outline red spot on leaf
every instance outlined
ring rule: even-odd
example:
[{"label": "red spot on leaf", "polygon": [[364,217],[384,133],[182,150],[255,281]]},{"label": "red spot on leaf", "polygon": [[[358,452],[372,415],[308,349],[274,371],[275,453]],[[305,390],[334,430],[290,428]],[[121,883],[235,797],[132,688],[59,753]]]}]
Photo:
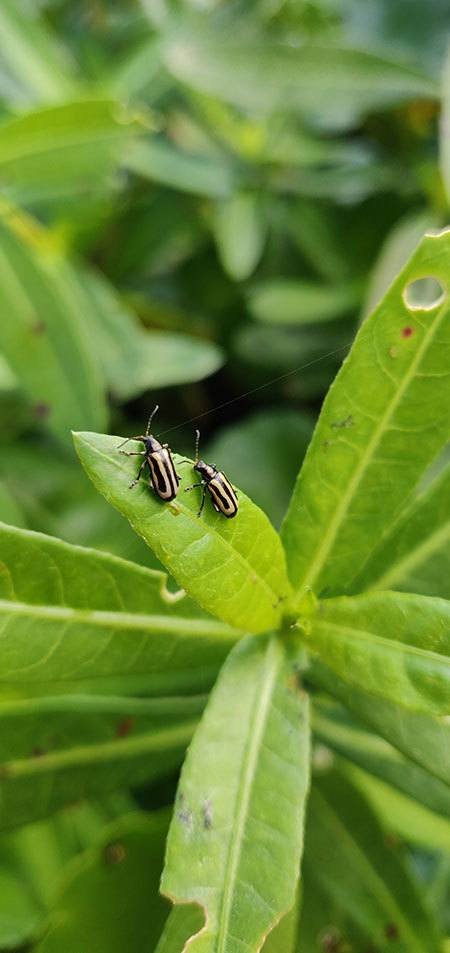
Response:
[{"label": "red spot on leaf", "polygon": [[135,723],[135,719],[130,716],[121,720],[118,724],[116,730],[116,738],[126,738],[131,732],[133,728]]},{"label": "red spot on leaf", "polygon": [[393,923],[388,923],[385,928],[385,934],[387,939],[397,939],[398,937],[398,930],[397,926]]},{"label": "red spot on leaf", "polygon": [[414,328],[411,327],[411,326],[407,326],[403,328],[401,333],[403,338],[408,338],[412,336],[414,332]]},{"label": "red spot on leaf", "polygon": [[42,320],[38,320],[32,327],[32,329],[31,329],[34,334],[39,335],[43,334],[46,330],[46,325],[44,321]]}]

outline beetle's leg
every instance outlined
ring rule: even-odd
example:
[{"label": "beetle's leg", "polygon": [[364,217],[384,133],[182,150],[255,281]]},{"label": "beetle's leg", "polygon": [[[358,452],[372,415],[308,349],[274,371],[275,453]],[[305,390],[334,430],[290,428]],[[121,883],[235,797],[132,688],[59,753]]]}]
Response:
[{"label": "beetle's leg", "polygon": [[189,486],[184,489],[184,492],[187,492],[204,485],[204,481],[201,481],[201,482],[194,484],[193,484]]},{"label": "beetle's leg", "polygon": [[204,481],[203,487],[203,491],[201,503],[200,508],[198,512],[197,517],[198,519],[201,515],[202,511],[204,507],[207,489],[207,485]]},{"label": "beetle's leg", "polygon": [[138,473],[137,477],[133,480],[129,486],[130,489],[134,487],[138,482],[147,463],[147,459],[146,456],[144,460],[143,460]]}]

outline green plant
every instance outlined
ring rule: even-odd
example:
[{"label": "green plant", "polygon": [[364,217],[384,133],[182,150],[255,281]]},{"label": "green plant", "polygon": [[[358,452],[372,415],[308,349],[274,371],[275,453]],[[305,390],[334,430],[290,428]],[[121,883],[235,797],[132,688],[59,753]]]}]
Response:
[{"label": "green plant", "polygon": [[[269,953],[313,950],[320,935],[323,949],[440,950],[439,901],[424,898],[396,839],[383,836],[379,817],[389,826],[391,805],[419,828],[450,814],[449,702],[448,467],[443,460],[430,483],[429,468],[449,439],[450,375],[450,309],[448,301],[450,230],[426,235],[373,314],[366,319],[326,399],[279,537],[263,512],[242,493],[238,517],[228,522],[208,504],[198,520],[196,494],[182,494],[192,475],[185,471],[178,498],[165,506],[143,485],[127,489],[137,464],[117,452],[118,437],[89,433],[75,433],[77,454],[94,485],[144,539],[184,591],[169,592],[164,574],[24,530],[2,526],[0,666],[11,699],[2,703],[0,788],[2,829],[45,817],[78,798],[110,799],[114,791],[164,776],[180,763],[188,743],[170,824],[161,889],[174,903],[171,913],[157,904],[156,881],[149,888],[159,919],[158,953],[180,953],[186,948],[211,953],[265,950]],[[82,909],[102,855],[114,865],[125,860],[134,828],[121,829],[107,855],[97,833],[89,860],[74,865],[73,883],[54,904],[49,930],[37,950],[80,949]],[[413,284],[431,277],[439,283],[443,296],[427,306],[411,304]],[[146,855],[152,878],[160,860],[165,821],[145,834],[158,845]],[[311,789],[311,733],[337,755],[331,772],[316,745]],[[147,943],[143,921],[131,944]],[[300,876],[305,820],[304,891]]]}]

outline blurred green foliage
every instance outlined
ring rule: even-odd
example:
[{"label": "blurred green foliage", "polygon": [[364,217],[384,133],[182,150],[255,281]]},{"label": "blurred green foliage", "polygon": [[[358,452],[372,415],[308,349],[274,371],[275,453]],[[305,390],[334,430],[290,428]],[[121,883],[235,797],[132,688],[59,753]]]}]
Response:
[{"label": "blurred green foliage", "polygon": [[[446,61],[450,16],[447,0],[236,0],[229,4],[210,0],[0,0],[0,520],[158,567],[148,548],[94,490],[76,462],[70,439],[70,429],[139,434],[155,402],[161,405],[156,426],[181,453],[191,453],[194,426],[201,426],[204,450],[279,526],[324,396],[362,318],[376,304],[426,228],[446,224],[450,191],[450,68]],[[126,951],[152,949],[166,916],[156,896],[166,818],[138,812],[135,800],[119,794],[105,803],[81,806],[64,815],[3,835],[0,844],[0,949],[19,949],[26,942],[42,953],[89,948],[79,923],[87,918],[86,897],[93,896],[98,912],[96,950],[125,949],[104,912],[121,902],[134,925]],[[320,835],[320,801],[316,801],[317,829],[307,848],[301,952],[364,950],[365,935],[346,898],[353,885],[344,884],[345,903],[338,903],[339,878],[332,869],[328,894],[315,884],[309,859]],[[425,832],[413,858],[417,877],[442,928],[448,931],[448,854],[422,849],[429,829],[421,817]],[[140,806],[153,809],[171,801],[174,780],[139,792]],[[147,887],[155,905],[151,920],[140,876],[143,849],[155,859]],[[107,853],[108,843],[121,844],[126,855]]]}]

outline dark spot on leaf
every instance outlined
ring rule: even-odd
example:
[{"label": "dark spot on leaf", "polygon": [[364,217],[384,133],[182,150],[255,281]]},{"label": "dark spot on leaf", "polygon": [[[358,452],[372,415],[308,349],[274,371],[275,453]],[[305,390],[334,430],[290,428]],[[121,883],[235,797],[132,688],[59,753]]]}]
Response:
[{"label": "dark spot on leaf", "polygon": [[401,333],[403,338],[408,338],[412,336],[414,332],[414,328],[410,326],[407,326],[403,328]]},{"label": "dark spot on leaf", "polygon": [[125,860],[127,852],[125,846],[119,842],[111,842],[104,847],[103,854],[104,862],[108,865],[115,865],[121,863]]},{"label": "dark spot on leaf", "polygon": [[50,405],[44,402],[38,402],[33,405],[33,412],[36,418],[40,420],[43,420],[47,418],[50,412]]},{"label": "dark spot on leaf", "polygon": [[116,731],[116,738],[126,738],[131,732],[135,724],[135,720],[132,716],[128,716],[120,721],[117,726]]},{"label": "dark spot on leaf", "polygon": [[354,425],[354,418],[350,413],[346,418],[341,421],[336,421],[331,424],[332,428],[336,430],[339,429],[345,429],[350,427]]},{"label": "dark spot on leaf", "polygon": [[46,753],[45,749],[39,746],[37,746],[33,748],[31,753],[34,758],[39,758],[43,757]]},{"label": "dark spot on leaf", "polygon": [[34,334],[39,335],[43,334],[47,329],[45,322],[42,320],[38,320],[32,327],[31,329]]},{"label": "dark spot on leaf", "polygon": [[399,934],[398,927],[393,923],[388,923],[385,928],[385,935],[387,939],[397,939]]},{"label": "dark spot on leaf", "polygon": [[0,781],[3,780],[7,779],[11,774],[9,767],[5,764],[1,765],[0,766]]},{"label": "dark spot on leaf", "polygon": [[333,927],[327,927],[325,931],[321,935],[319,939],[320,946],[324,953],[339,953],[341,946],[341,941],[342,937],[339,931]]},{"label": "dark spot on leaf", "polygon": [[396,834],[390,833],[384,835],[384,842],[385,846],[389,849],[394,849],[398,848],[401,842],[399,837]]},{"label": "dark spot on leaf", "polygon": [[209,830],[212,828],[213,818],[212,805],[210,800],[206,799],[203,804],[202,808],[203,818],[203,826],[205,830]]}]

